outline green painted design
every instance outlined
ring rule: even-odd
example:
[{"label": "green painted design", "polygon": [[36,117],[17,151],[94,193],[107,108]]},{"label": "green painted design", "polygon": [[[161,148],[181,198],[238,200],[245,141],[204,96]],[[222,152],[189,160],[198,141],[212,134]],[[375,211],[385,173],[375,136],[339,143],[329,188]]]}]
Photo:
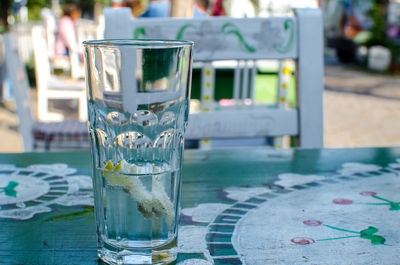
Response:
[{"label": "green painted design", "polygon": [[365,238],[364,237],[364,235],[371,235],[379,231],[378,230],[376,227],[370,226],[368,228],[360,231],[361,237]]},{"label": "green painted design", "polygon": [[372,197],[379,200],[386,202],[384,203],[366,203],[360,202],[355,204],[368,205],[388,205],[391,207],[388,209],[393,211],[396,210],[400,210],[400,202],[394,202],[375,195],[370,196]]},{"label": "green painted design", "polygon": [[279,53],[283,54],[287,53],[292,50],[294,42],[295,31],[294,27],[294,23],[292,19],[286,19],[284,23],[284,29],[285,31],[289,30],[289,38],[286,45],[282,46],[280,45],[274,44],[274,49]]},{"label": "green painted design", "polygon": [[376,227],[370,226],[368,228],[360,231],[360,237],[362,238],[369,239],[373,245],[381,245],[385,243],[385,238],[381,236],[377,235],[373,235],[379,230]]},{"label": "green painted design", "polygon": [[192,24],[188,23],[186,24],[185,24],[179,29],[177,34],[176,37],[177,40],[181,40],[183,39],[183,35],[186,29],[188,28],[192,28],[196,30],[196,27]]},{"label": "green painted design", "polygon": [[315,241],[328,241],[333,240],[344,239],[358,237],[360,236],[346,236],[344,237],[331,238],[325,239],[320,239]]},{"label": "green painted design", "polygon": [[3,192],[4,192],[6,196],[12,197],[16,197],[17,196],[17,192],[15,191],[15,187],[16,187],[20,184],[17,182],[13,181],[9,181],[8,185],[6,187],[0,188],[0,193]]},{"label": "green painted design", "polygon": [[379,235],[373,235],[379,231],[377,227],[370,226],[366,229],[362,230],[359,232],[354,231],[340,228],[324,224],[324,226],[335,230],[352,233],[359,234],[359,236],[349,236],[333,238],[323,239],[315,240],[318,241],[325,241],[343,239],[347,238],[358,237],[366,239],[369,239],[373,245],[384,245],[385,241],[386,241],[385,238]]},{"label": "green painted design", "polygon": [[354,203],[354,204],[367,205],[390,205],[387,203],[356,203],[358,202]]},{"label": "green painted design", "polygon": [[390,203],[390,209],[388,210],[400,210],[400,203]]},{"label": "green painted design", "polygon": [[146,31],[145,28],[141,27],[140,28],[136,28],[134,31],[134,39],[138,39],[141,35],[146,35]]},{"label": "green painted design", "polygon": [[379,200],[386,201],[384,202],[392,203],[392,201],[385,199],[375,195],[370,196]]},{"label": "green painted design", "polygon": [[327,225],[324,224],[324,226],[329,228],[345,232],[356,233],[354,234],[359,234],[359,232],[345,229],[338,228],[333,226]]},{"label": "green painted design", "polygon": [[256,49],[252,46],[251,46],[247,43],[237,27],[237,26],[232,23],[228,23],[230,22],[226,23],[222,26],[222,31],[224,34],[225,35],[233,34],[237,36],[241,45],[249,52],[252,53],[256,52]]}]

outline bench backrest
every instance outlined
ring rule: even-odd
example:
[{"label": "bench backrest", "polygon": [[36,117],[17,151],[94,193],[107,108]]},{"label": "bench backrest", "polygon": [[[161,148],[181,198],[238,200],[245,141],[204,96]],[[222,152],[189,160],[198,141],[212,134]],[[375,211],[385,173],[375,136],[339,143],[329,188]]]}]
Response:
[{"label": "bench backrest", "polygon": [[[323,52],[322,17],[319,9],[295,9],[295,16],[259,18],[204,18],[200,19],[182,18],[156,18],[136,19],[131,16],[130,9],[105,9],[105,39],[130,38],[153,39],[180,39],[191,40],[195,42],[194,58],[195,66],[202,67],[201,96],[201,112],[191,114],[186,135],[187,139],[221,138],[228,137],[246,137],[290,135],[299,137],[299,147],[323,147],[323,109],[322,105],[323,79]],[[254,81],[257,71],[257,61],[266,59],[289,60],[296,60],[296,83],[297,107],[290,109],[277,107],[273,109],[256,106],[244,106],[247,98],[251,104],[254,94]],[[215,65],[211,62],[219,60],[235,60],[232,64],[234,71],[233,99],[237,104],[232,108],[223,108],[214,101],[215,85]],[[279,82],[280,95],[284,95],[288,85]],[[277,102],[288,100],[282,96]],[[282,72],[286,72],[285,67],[281,68]]]}]

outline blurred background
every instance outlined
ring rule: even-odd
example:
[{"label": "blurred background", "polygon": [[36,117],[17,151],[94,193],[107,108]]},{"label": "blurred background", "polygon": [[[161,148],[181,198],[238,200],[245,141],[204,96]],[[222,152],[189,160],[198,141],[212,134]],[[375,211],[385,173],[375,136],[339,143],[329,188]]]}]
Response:
[{"label": "blurred background", "polygon": [[[261,17],[285,15],[291,14],[296,7],[320,8],[324,18],[325,52],[324,131],[325,147],[400,146],[400,79],[398,78],[400,69],[400,1],[394,0],[223,0],[134,0],[127,1],[117,0],[1,0],[0,5],[0,33],[11,31],[16,33],[19,55],[28,73],[32,108],[36,110],[37,98],[34,60],[32,42],[32,28],[40,24],[45,29],[47,50],[53,74],[60,75],[71,75],[71,65],[65,62],[65,58],[76,52],[82,65],[82,48],[80,44],[83,40],[101,38],[104,30],[103,8],[130,7],[135,18],[142,19],[149,17],[190,17],[199,18],[213,16],[246,17]],[[22,152],[22,147],[14,99],[9,79],[5,74],[4,57],[0,50],[0,152]],[[259,101],[267,101],[276,96],[268,91],[268,87],[276,86],[276,68],[273,61],[257,72],[256,95]],[[77,103],[73,100],[56,100],[49,106],[56,112],[61,112],[66,119],[77,118]],[[291,100],[295,102],[295,84],[291,84]],[[73,76],[78,80],[83,80],[83,71]],[[194,83],[192,97],[198,97]],[[37,116],[36,111],[32,111],[33,117]],[[219,100],[225,100],[222,94]]]}]

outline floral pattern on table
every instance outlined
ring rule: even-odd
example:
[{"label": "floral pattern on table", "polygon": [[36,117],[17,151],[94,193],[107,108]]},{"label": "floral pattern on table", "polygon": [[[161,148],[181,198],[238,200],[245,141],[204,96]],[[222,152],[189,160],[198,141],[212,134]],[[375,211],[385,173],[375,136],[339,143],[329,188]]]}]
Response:
[{"label": "floral pattern on table", "polygon": [[25,168],[20,168],[13,165],[0,165],[0,218],[10,218],[20,220],[27,220],[38,214],[52,211],[52,205],[71,206],[79,205],[84,206],[89,206],[93,205],[92,181],[90,176],[80,175],[74,175],[78,170],[70,168],[65,164],[52,164],[48,165],[42,164],[38,164],[29,166]]},{"label": "floral pattern on table", "polygon": [[[359,255],[342,255],[346,257],[353,256],[354,260],[341,261],[347,264],[370,264],[382,261],[386,264],[394,264],[391,258],[398,252],[396,246],[400,243],[396,233],[397,209],[400,199],[398,192],[400,188],[400,160],[384,168],[376,165],[356,163],[346,163],[332,176],[304,175],[290,173],[280,174],[275,182],[265,187],[226,187],[223,192],[228,204],[203,204],[191,209],[183,209],[184,220],[180,236],[188,243],[192,234],[202,238],[195,247],[203,253],[204,259],[213,264],[265,264],[265,257],[273,257],[270,262],[281,261],[285,264],[325,264],[327,259],[340,263],[341,252],[358,251]],[[265,220],[262,225],[258,222],[260,218]],[[365,211],[365,207],[371,207],[369,211]],[[222,210],[216,215],[217,208]],[[281,205],[280,209],[274,205]],[[190,224],[190,220],[196,225]]]},{"label": "floral pattern on table", "polygon": [[[344,263],[361,264],[380,262],[392,265],[390,257],[397,255],[400,237],[396,236],[400,199],[398,192],[400,188],[400,159],[386,167],[368,164],[352,163],[343,164],[333,176],[307,175],[288,173],[278,175],[275,181],[261,186],[225,187],[220,194],[214,194],[220,203],[208,203],[182,209],[181,222],[179,229],[179,265],[194,264],[204,265],[215,264],[265,264],[265,257],[269,256],[288,264],[324,264],[324,259],[340,263],[339,257],[347,251],[360,253],[352,256],[356,259]],[[40,213],[51,212],[54,205],[71,206],[79,205],[86,206],[93,206],[92,184],[90,176],[76,174],[77,170],[64,164],[53,164],[49,165],[32,165],[25,168],[20,168],[13,165],[0,165],[0,218],[11,218],[21,220],[27,220]],[[260,218],[265,221],[259,223]]]}]

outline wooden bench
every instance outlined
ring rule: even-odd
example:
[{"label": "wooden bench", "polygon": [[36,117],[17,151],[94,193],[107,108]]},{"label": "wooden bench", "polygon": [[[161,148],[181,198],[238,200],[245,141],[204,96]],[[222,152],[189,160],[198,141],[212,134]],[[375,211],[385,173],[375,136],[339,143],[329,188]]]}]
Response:
[{"label": "wooden bench", "polygon": [[[320,9],[297,9],[294,16],[238,19],[230,18],[209,18],[199,19],[177,18],[159,18],[133,19],[129,9],[105,9],[105,38],[178,39],[191,40],[195,42],[194,58],[195,66],[202,68],[201,94],[201,111],[190,114],[186,139],[210,139],[239,137],[296,136],[300,147],[310,148],[323,146],[323,53],[322,18]],[[287,108],[285,104],[279,104],[286,102],[287,83],[281,76],[279,83],[279,97],[274,107],[254,104],[254,82],[258,60],[281,60],[283,62],[288,59],[296,61],[296,86],[297,104],[296,108]],[[225,107],[214,100],[214,93],[219,88],[215,86],[215,61],[234,60],[234,67],[233,106]],[[281,72],[287,71],[283,65]]]}]

